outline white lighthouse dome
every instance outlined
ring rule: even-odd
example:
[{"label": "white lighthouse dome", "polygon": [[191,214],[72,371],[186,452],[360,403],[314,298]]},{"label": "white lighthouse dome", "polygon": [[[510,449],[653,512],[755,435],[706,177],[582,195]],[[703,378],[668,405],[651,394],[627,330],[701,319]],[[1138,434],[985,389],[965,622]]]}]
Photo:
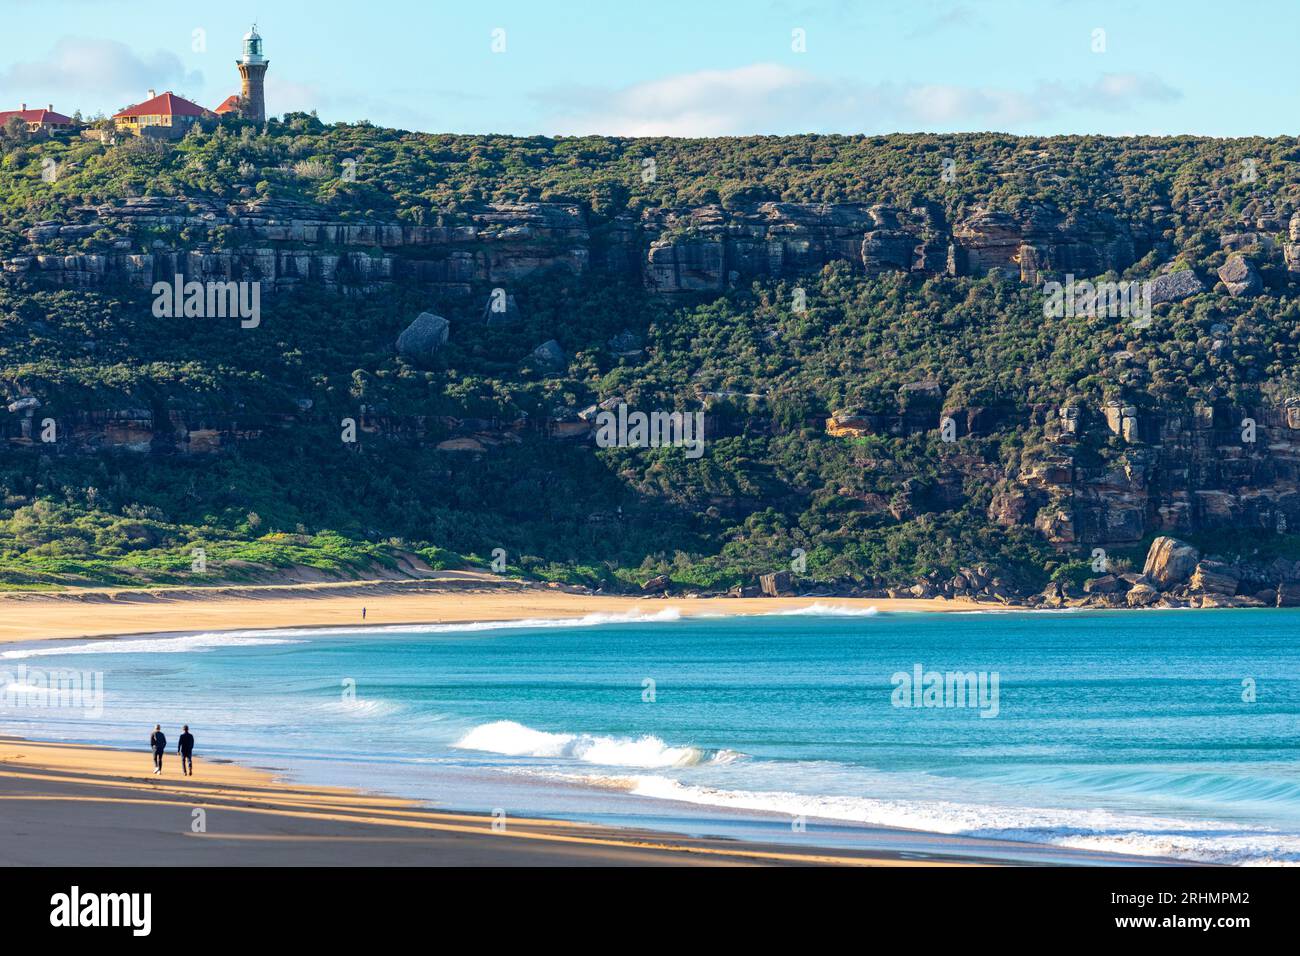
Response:
[{"label": "white lighthouse dome", "polygon": [[261,37],[257,32],[255,24],[243,38],[243,54],[240,62],[247,64],[260,64],[266,62],[263,52],[263,42]]}]

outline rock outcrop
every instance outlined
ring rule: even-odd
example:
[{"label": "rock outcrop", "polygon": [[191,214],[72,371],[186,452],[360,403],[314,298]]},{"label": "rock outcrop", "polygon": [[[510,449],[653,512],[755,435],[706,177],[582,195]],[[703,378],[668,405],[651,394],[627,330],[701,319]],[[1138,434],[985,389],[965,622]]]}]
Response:
[{"label": "rock outcrop", "polygon": [[408,327],[401,332],[396,342],[396,348],[403,357],[418,363],[431,360],[448,340],[450,324],[445,317],[422,311]]},{"label": "rock outcrop", "polygon": [[1169,536],[1160,536],[1153,541],[1148,553],[1143,571],[1143,576],[1164,589],[1186,582],[1196,568],[1200,556],[1198,550],[1191,545]]},{"label": "rock outcrop", "polygon": [[1240,580],[1239,576],[1232,567],[1223,562],[1210,560],[1202,560],[1197,565],[1190,579],[1190,586],[1195,591],[1225,595],[1232,595],[1236,593]]},{"label": "rock outcrop", "polygon": [[[805,277],[838,260],[866,274],[894,272],[952,276],[997,274],[1034,285],[1048,274],[1093,277],[1126,270],[1158,246],[1156,226],[1127,223],[1110,214],[1037,203],[1015,214],[976,207],[951,223],[938,203],[929,202],[907,209],[878,204],[773,202],[652,209],[591,221],[582,205],[562,202],[485,203],[473,208],[435,213],[430,224],[346,218],[327,207],[263,198],[230,201],[180,197],[142,197],[73,208],[66,220],[41,222],[23,232],[28,247],[0,262],[1,274],[80,288],[118,281],[143,288],[178,275],[197,281],[259,280],[270,293],[308,281],[344,291],[367,291],[392,282],[412,283],[444,294],[476,295],[555,268],[576,275],[592,269],[641,278],[647,287],[661,293],[713,293],[757,279]],[[1250,296],[1263,290],[1261,275],[1249,256],[1278,257],[1281,219],[1244,224],[1249,230],[1221,235],[1220,245],[1231,254],[1217,275],[1231,295]],[[1181,269],[1151,279],[1151,304],[1176,302],[1206,289],[1196,273]],[[1300,241],[1293,216],[1281,259],[1292,273],[1300,273]],[[512,322],[518,314],[506,292],[505,308],[483,313],[488,322]]]},{"label": "rock outcrop", "polygon": [[[445,216],[443,225],[416,225],[336,218],[324,207],[268,199],[228,202],[203,199],[143,197],[117,203],[74,208],[67,222],[44,222],[25,231],[29,251],[0,262],[3,273],[76,287],[91,287],[113,281],[144,288],[179,275],[198,281],[257,280],[271,293],[307,281],[334,288],[363,291],[398,280],[448,292],[467,293],[476,286],[507,283],[539,271],[562,269],[574,275],[587,269],[592,241],[581,208],[572,204],[542,203],[490,204],[470,213]],[[103,251],[57,251],[95,235]]]},{"label": "rock outcrop", "polygon": [[[1067,214],[1049,205],[1038,205],[1019,215],[977,209],[951,226],[938,204],[929,203],[906,210],[881,205],[767,202],[727,208],[715,204],[689,208],[651,208],[636,216],[626,213],[592,227],[580,205],[567,203],[484,204],[473,210],[438,214],[434,225],[338,218],[326,207],[269,199],[222,201],[176,197],[143,197],[110,204],[76,207],[66,221],[45,221],[25,231],[28,249],[0,263],[5,274],[83,288],[114,281],[145,287],[181,274],[188,280],[259,280],[272,292],[307,281],[345,290],[363,290],[398,281],[463,295],[554,268],[577,274],[592,268],[640,276],[648,288],[663,293],[714,292],[758,278],[810,276],[832,261],[842,261],[867,274],[896,271],[935,275],[983,275],[992,270],[1034,284],[1044,270],[1090,275],[1128,268],[1153,245],[1147,231],[1102,214]],[[489,322],[512,320],[509,299],[504,310],[484,313]]]},{"label": "rock outcrop", "polygon": [[1257,294],[1262,288],[1262,281],[1258,272],[1250,261],[1240,254],[1235,254],[1230,256],[1223,266],[1218,269],[1218,277],[1225,285],[1232,296],[1237,297]]},{"label": "rock outcrop", "polygon": [[1144,607],[1153,604],[1160,599],[1160,594],[1154,587],[1145,583],[1138,583],[1129,590],[1126,597],[1126,602],[1129,607]]},{"label": "rock outcrop", "polygon": [[1150,286],[1151,304],[1156,305],[1183,300],[1204,291],[1204,285],[1193,270],[1184,269],[1179,271],[1161,274],[1153,279]]},{"label": "rock outcrop", "polygon": [[558,341],[551,339],[541,344],[534,349],[531,354],[533,360],[540,365],[552,370],[563,368],[567,361],[565,353]]},{"label": "rock outcrop", "polygon": [[786,571],[780,571],[760,576],[760,588],[763,595],[772,597],[787,596],[793,594],[793,588],[790,573]]}]

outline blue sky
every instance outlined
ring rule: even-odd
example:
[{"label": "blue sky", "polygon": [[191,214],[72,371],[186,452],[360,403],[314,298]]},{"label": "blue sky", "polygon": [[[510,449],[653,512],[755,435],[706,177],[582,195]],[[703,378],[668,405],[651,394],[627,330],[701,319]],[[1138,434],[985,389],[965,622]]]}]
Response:
[{"label": "blue sky", "polygon": [[0,0],[5,27],[0,36],[0,109],[53,103],[61,112],[108,113],[145,97],[148,88],[173,90],[211,108],[239,87],[233,62],[248,24],[256,18],[271,62],[266,91],[269,112],[315,108],[325,121],[368,119],[380,125],[439,132],[539,134],[712,135],[769,133],[999,130],[1016,133],[1295,135],[1300,119],[1296,48],[1300,42],[1300,5],[1291,0],[1232,3],[1191,0],[657,0],[485,2],[478,0],[235,0],[204,4],[135,0]]}]

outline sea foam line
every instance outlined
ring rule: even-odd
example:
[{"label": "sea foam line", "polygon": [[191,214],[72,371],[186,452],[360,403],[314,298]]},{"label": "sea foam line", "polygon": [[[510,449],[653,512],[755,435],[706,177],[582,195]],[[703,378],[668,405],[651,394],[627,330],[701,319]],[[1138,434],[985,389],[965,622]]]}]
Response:
[{"label": "sea foam line", "polygon": [[816,602],[811,605],[804,607],[766,612],[771,616],[860,617],[868,617],[878,615],[878,609],[874,606],[863,608],[841,605],[824,604],[820,602]]},{"label": "sea foam line", "polygon": [[[258,646],[302,643],[302,641],[281,637],[261,636],[260,632],[212,632],[190,635],[141,638],[106,638],[89,643],[73,645],[57,644],[7,650],[0,653],[0,659],[23,659],[32,657],[114,653],[176,653],[194,651],[208,651],[223,647]],[[281,632],[262,632],[268,635]]]},{"label": "sea foam line", "polygon": [[1234,865],[1300,865],[1300,834],[1256,826],[1200,820],[1194,822],[1093,809],[1054,809],[966,804],[935,800],[915,801],[801,794],[777,791],[745,791],[694,785],[659,775],[612,776],[557,774],[553,775],[639,796],[727,809],[755,811],[1014,842],[1046,844],[1066,848]]},{"label": "sea foam line", "polygon": [[509,629],[542,629],[562,627],[584,627],[620,624],[674,622],[682,619],[679,608],[670,607],[648,614],[637,609],[619,613],[595,612],[576,618],[536,618],[491,621],[368,626],[363,624],[326,627],[286,627],[207,632],[182,635],[159,635],[142,638],[103,638],[87,644],[49,646],[44,641],[40,647],[19,648],[0,652],[0,658],[17,659],[38,656],[99,653],[174,652],[214,649],[218,647],[302,643],[304,638],[357,634],[364,635],[476,632]]}]

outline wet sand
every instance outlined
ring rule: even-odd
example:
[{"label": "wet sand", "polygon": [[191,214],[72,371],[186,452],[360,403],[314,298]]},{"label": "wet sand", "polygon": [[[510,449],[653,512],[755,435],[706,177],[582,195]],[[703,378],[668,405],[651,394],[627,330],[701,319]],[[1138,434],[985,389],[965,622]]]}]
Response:
[{"label": "wet sand", "polygon": [[502,823],[489,816],[428,810],[406,800],[335,788],[308,787],[281,781],[268,771],[195,758],[195,776],[181,777],[178,757],[168,754],[163,777],[153,776],[151,755],[104,748],[0,738],[0,811],[5,821],[5,839],[0,841],[0,866],[237,865],[241,866],[312,865],[346,866],[817,865],[880,866],[953,865],[953,861],[919,859],[903,852],[864,852],[746,843],[715,838],[697,838],[544,819],[506,818]]}]

